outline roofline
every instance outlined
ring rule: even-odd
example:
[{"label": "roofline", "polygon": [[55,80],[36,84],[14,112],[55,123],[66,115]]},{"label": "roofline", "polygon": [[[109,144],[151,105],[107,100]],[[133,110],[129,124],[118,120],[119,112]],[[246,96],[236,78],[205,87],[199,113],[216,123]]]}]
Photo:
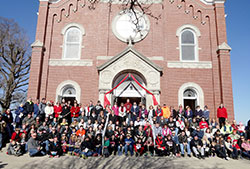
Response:
[{"label": "roofline", "polygon": [[147,63],[155,69],[160,72],[162,72],[163,68],[159,66],[150,60],[142,54],[137,51],[132,47],[127,47],[125,50],[113,57],[103,64],[99,66],[97,66],[98,71],[100,71],[104,69],[109,66],[109,65],[113,63],[121,57],[119,56],[122,56],[129,52],[133,52],[136,55],[141,59]]}]

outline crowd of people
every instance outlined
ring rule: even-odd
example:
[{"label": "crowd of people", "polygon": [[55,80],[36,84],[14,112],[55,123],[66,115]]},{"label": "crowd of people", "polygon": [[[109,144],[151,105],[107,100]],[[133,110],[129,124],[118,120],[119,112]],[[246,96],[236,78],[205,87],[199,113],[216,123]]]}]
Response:
[{"label": "crowd of people", "polygon": [[38,99],[34,103],[30,97],[25,104],[21,104],[13,114],[9,109],[0,114],[0,150],[4,145],[8,145],[6,154],[18,156],[28,153],[31,157],[38,156],[49,155],[49,157],[58,157],[67,154],[84,158],[92,156],[101,156],[108,157],[112,155],[141,156],[154,156],[189,157],[193,156],[202,159],[217,156],[224,159],[250,158],[250,119],[245,127],[242,123],[237,124],[235,120],[229,122],[227,109],[222,104],[217,108],[217,119],[211,119],[209,110],[206,105],[203,110],[198,105],[194,111],[188,105],[184,108],[181,104],[177,109],[165,105],[155,107],[151,106],[147,109],[145,105],[135,102],[131,104],[128,98],[126,103],[119,104],[115,103],[112,107],[109,105],[104,108],[98,100],[96,105],[91,101],[86,105],[82,105],[76,101],[72,103],[63,99],[61,103],[54,103],[43,98],[40,103]]}]

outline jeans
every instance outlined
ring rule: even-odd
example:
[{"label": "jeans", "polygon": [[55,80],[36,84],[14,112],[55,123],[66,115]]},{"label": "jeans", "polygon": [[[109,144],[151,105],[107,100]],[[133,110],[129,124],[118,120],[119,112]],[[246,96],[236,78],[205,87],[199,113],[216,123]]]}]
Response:
[{"label": "jeans", "polygon": [[45,145],[45,149],[48,153],[49,149],[49,142],[50,141],[46,140],[42,142],[42,145]]},{"label": "jeans", "polygon": [[93,152],[91,151],[87,151],[89,152],[82,152],[83,155],[87,157],[94,155],[93,154]]},{"label": "jeans", "polygon": [[233,146],[232,158],[238,158],[238,150],[234,147]]},{"label": "jeans", "polygon": [[118,149],[118,154],[120,157],[123,153],[123,146],[120,146],[119,144]]},{"label": "jeans", "polygon": [[125,155],[128,155],[128,149],[130,152],[131,156],[133,156],[133,146],[131,144],[129,145],[126,144],[124,148],[125,150]]},{"label": "jeans", "polygon": [[203,155],[204,157],[204,148],[203,147],[197,148],[196,147],[192,147],[192,149],[196,156],[199,155],[200,152],[202,157]]},{"label": "jeans", "polygon": [[100,155],[102,154],[102,146],[98,147],[96,147],[96,153]]},{"label": "jeans", "polygon": [[40,153],[43,155],[45,155],[45,152],[41,151],[40,151],[37,149],[29,149],[29,155],[32,156],[40,155]]},{"label": "jeans", "polygon": [[[187,152],[190,156],[191,152],[191,151],[189,143],[186,144]],[[182,144],[180,144],[181,154],[184,154],[184,148],[185,148],[184,144],[180,143]]]},{"label": "jeans", "polygon": [[0,150],[2,147],[3,134],[1,133],[0,133]]}]

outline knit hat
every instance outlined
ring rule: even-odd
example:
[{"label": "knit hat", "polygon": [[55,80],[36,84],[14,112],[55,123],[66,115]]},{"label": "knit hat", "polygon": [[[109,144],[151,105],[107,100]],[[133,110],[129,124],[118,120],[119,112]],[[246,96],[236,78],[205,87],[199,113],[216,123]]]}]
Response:
[{"label": "knit hat", "polygon": [[228,135],[227,140],[231,140],[231,136],[230,138]]}]

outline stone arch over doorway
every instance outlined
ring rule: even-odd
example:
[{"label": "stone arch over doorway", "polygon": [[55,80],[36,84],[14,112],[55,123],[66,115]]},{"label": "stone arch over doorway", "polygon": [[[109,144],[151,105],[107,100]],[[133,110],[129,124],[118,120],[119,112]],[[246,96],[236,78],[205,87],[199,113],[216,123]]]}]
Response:
[{"label": "stone arch over doorway", "polygon": [[[61,82],[58,86],[56,90],[56,102],[61,100],[60,99],[64,96],[72,97],[76,97],[75,98],[79,104],[80,100],[81,92],[81,89],[78,83],[74,81],[70,80],[66,80],[66,81]],[[70,93],[67,93],[67,91],[71,91],[71,95]]]},{"label": "stone arch over doorway", "polygon": [[193,103],[191,101],[192,99],[195,106],[190,106],[193,107],[194,107],[198,105],[202,108],[204,107],[204,93],[201,87],[197,84],[192,82],[187,82],[189,83],[184,83],[179,89],[178,96],[178,100],[179,106],[181,103],[184,107],[185,105],[185,99],[186,101],[190,100],[189,104]]},{"label": "stone arch over doorway", "polygon": [[128,74],[130,76],[118,87],[114,90],[112,96],[111,101],[112,103],[117,102],[119,106],[121,103],[125,103],[127,99],[131,99],[130,100],[131,103],[136,102],[138,105],[141,101],[142,104],[146,104],[146,91],[139,86],[132,78],[132,75],[143,87],[147,88],[146,81],[145,77],[140,73],[134,70],[126,70],[119,73],[114,77],[112,87],[113,88],[119,84],[121,80],[125,78]]},{"label": "stone arch over doorway", "polygon": [[[162,68],[157,65],[131,47],[129,47],[119,54],[115,56],[105,63],[97,68],[99,72],[99,100],[103,103],[104,98],[104,94],[113,88],[113,80],[120,74],[127,71],[136,72],[143,77],[147,85],[146,86],[148,90],[154,94],[159,104],[160,102],[160,77],[162,73]],[[151,95],[146,94],[146,103],[147,107],[153,104],[152,97]],[[110,100],[112,99],[110,94],[106,96]]]}]

